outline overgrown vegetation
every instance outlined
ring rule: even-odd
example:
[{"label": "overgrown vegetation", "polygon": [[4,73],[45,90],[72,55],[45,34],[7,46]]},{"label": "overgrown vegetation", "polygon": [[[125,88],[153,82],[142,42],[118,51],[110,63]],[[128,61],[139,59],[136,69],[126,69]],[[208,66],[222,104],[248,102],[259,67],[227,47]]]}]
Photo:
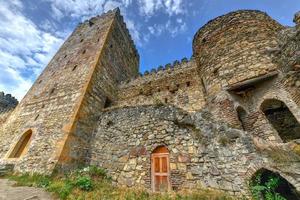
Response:
[{"label": "overgrown vegetation", "polygon": [[163,194],[149,193],[143,190],[135,188],[134,189],[117,187],[113,185],[110,178],[103,169],[91,166],[74,171],[64,175],[46,176],[36,174],[32,175],[27,174],[13,175],[8,175],[9,179],[16,181],[18,186],[24,186],[41,187],[50,192],[53,192],[59,199],[66,200],[233,200],[238,198],[233,198],[223,192],[205,189],[198,189],[194,191],[183,191],[179,193],[169,193]]},{"label": "overgrown vegetation", "polygon": [[288,200],[282,196],[278,193],[276,191],[280,183],[280,178],[275,176],[270,176],[266,182],[264,183],[262,183],[262,173],[258,173],[253,179],[250,183],[250,189],[254,200],[263,200],[261,199],[268,200]]}]

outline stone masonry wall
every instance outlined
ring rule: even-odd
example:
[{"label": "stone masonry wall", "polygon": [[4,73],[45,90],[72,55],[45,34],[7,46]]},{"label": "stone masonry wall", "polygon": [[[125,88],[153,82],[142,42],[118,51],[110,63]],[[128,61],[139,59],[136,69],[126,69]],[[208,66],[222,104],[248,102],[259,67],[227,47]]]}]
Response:
[{"label": "stone masonry wall", "polygon": [[[97,122],[93,118],[93,116],[98,115],[104,107],[107,101],[116,102],[118,83],[129,80],[138,75],[139,56],[136,50],[119,10],[114,10],[115,14],[108,33],[106,37],[104,45],[98,59],[99,61],[94,70],[91,78],[89,84],[86,89],[86,93],[81,105],[80,111],[77,116],[72,135],[67,142],[64,148],[62,158],[74,156],[81,158],[79,160],[81,164],[86,162],[90,149],[91,134]],[[70,163],[62,162],[63,165],[68,164],[70,168]],[[59,166],[65,169],[66,171],[66,166]],[[73,163],[77,166],[78,166],[78,163]]]},{"label": "stone masonry wall", "polygon": [[174,105],[188,111],[194,111],[199,110],[204,107],[205,103],[204,91],[202,87],[201,80],[197,72],[197,65],[193,59],[189,61],[183,59],[182,62],[175,62],[174,65],[168,65],[164,68],[159,68],[158,71],[153,71],[142,76],[136,78],[127,83],[120,84],[118,96],[118,102],[116,102],[116,106],[148,105],[159,104],[167,104]]},{"label": "stone masonry wall", "polygon": [[219,92],[222,88],[256,77],[266,74],[277,69],[276,65],[273,63],[271,57],[265,52],[269,48],[276,47],[278,42],[276,37],[278,32],[284,28],[277,22],[271,18],[265,13],[259,11],[247,10],[243,10],[230,13],[219,17],[209,22],[196,33],[193,43],[193,50],[194,56],[198,64],[199,70],[209,96],[213,95]]},{"label": "stone masonry wall", "polygon": [[[220,189],[235,194],[239,195],[248,193],[248,180],[254,172],[263,166],[267,168],[273,168],[274,164],[264,156],[257,151],[251,137],[248,133],[235,129],[230,128],[225,124],[215,121],[210,113],[206,111],[198,112],[190,115],[186,111],[170,106],[137,106],[137,107],[114,109],[108,110],[99,117],[98,126],[92,137],[91,154],[90,163],[107,169],[114,180],[120,185],[133,187],[151,188],[151,160],[150,162],[151,153],[155,148],[161,145],[165,145],[170,151],[170,181],[173,190],[188,188],[192,189],[199,186]],[[297,184],[297,179],[289,178]]]},{"label": "stone masonry wall", "polygon": [[[113,20],[114,13],[113,11],[85,22],[78,26],[71,36],[65,42],[18,106],[2,127],[0,131],[0,144],[2,148],[0,150],[1,163],[10,163],[15,164],[15,171],[34,171],[44,173],[51,173],[57,162],[61,157],[63,148],[66,140],[72,128],[75,118],[77,112],[80,107],[81,100],[93,66],[97,64],[98,60],[98,55],[105,41],[105,37],[108,32]],[[32,140],[30,144],[28,153],[19,159],[9,159],[8,155],[23,133],[30,129],[33,131]],[[64,157],[65,161],[79,158],[76,154]]]}]

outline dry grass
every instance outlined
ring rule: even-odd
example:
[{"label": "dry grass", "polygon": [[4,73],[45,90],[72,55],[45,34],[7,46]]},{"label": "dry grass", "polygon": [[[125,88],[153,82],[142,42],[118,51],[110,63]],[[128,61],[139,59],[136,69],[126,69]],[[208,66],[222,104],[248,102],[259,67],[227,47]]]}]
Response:
[{"label": "dry grass", "polygon": [[17,182],[17,185],[36,187],[41,187],[50,192],[54,193],[59,199],[68,200],[233,200],[239,198],[234,198],[223,192],[214,190],[202,189],[200,188],[193,191],[185,191],[161,194],[155,193],[150,193],[144,190],[135,188],[126,188],[116,187],[112,185],[110,178],[106,175],[104,170],[95,167],[91,167],[87,170],[78,170],[64,176],[60,175],[50,177],[36,174],[32,175],[27,174],[17,175],[9,175],[8,178]]}]

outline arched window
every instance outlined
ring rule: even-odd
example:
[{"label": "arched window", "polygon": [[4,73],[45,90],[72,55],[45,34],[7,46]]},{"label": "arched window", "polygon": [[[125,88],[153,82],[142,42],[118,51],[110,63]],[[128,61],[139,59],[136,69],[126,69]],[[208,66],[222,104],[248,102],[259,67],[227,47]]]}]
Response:
[{"label": "arched window", "polygon": [[164,146],[160,146],[155,149],[152,153],[151,158],[151,162],[152,182],[152,188],[154,192],[166,191],[170,190],[170,183],[169,158],[169,153],[168,149]]},{"label": "arched window", "polygon": [[247,130],[245,128],[245,124],[247,113],[244,108],[243,108],[240,106],[238,106],[236,110],[237,112],[238,118],[240,122],[243,129],[243,130]]},{"label": "arched window", "polygon": [[266,116],[268,120],[276,130],[283,141],[284,142],[288,142],[295,139],[299,139],[300,137],[300,125],[297,120],[291,112],[284,102],[274,99],[267,99],[262,103],[261,108],[261,109]]},{"label": "arched window", "polygon": [[28,149],[32,136],[32,130],[29,130],[25,132],[21,137],[10,154],[9,157],[10,158],[19,158],[26,153],[27,153]]}]

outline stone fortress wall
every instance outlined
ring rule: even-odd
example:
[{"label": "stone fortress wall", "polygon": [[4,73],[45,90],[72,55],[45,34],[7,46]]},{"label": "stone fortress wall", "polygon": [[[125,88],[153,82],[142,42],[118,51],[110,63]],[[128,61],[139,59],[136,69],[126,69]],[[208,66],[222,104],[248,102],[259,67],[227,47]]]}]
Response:
[{"label": "stone fortress wall", "polygon": [[[300,74],[300,13],[295,16],[296,27],[284,27],[262,12],[246,10],[233,12],[212,20],[198,31],[193,42],[193,55],[190,60],[184,59],[180,62],[153,70],[142,75],[138,74],[139,56],[118,9],[87,21],[79,26],[64,44],[21,102],[0,128],[1,164],[14,164],[16,171],[51,173],[54,169],[65,170],[84,164],[93,164],[107,169],[114,181],[123,186],[139,186],[153,190],[151,155],[157,147],[164,146],[169,150],[170,185],[172,190],[179,190],[185,188],[206,187],[224,190],[237,195],[248,195],[248,182],[258,170],[267,169],[279,174],[300,192],[300,154],[295,151],[299,148],[300,130]],[[32,137],[28,143],[28,151],[18,158],[9,158],[26,130],[32,130]]]},{"label": "stone fortress wall", "polygon": [[189,61],[183,58],[181,62],[177,61],[172,64],[174,65],[168,64],[164,67],[160,66],[157,70],[153,69],[150,73],[145,71],[145,74],[125,83],[122,83],[119,87],[118,100],[115,105],[119,106],[150,105],[157,104],[170,104],[188,111],[196,111],[202,109],[205,103],[205,96],[200,79],[197,72],[197,65],[193,59]]}]

